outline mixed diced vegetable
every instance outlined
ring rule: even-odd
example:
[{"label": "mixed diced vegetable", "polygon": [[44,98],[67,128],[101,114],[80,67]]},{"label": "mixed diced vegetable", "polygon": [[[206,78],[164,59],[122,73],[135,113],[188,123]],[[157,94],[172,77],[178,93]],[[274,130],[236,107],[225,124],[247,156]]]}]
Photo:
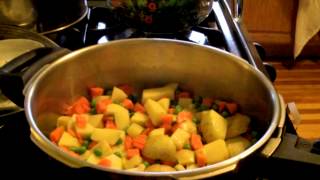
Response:
[{"label": "mixed diced vegetable", "polygon": [[173,83],[161,87],[144,89],[140,97],[133,87],[126,85],[116,86],[109,90],[98,87],[89,88],[89,98],[81,97],[68,107],[62,116],[57,119],[57,126],[50,134],[50,140],[62,149],[71,155],[93,164],[115,169],[123,169],[135,171],[177,171],[197,168],[223,161],[244,151],[253,141],[257,133],[249,132],[250,118],[240,113],[238,105],[234,102],[229,102],[206,97],[195,96],[190,92],[180,90],[177,84]]}]

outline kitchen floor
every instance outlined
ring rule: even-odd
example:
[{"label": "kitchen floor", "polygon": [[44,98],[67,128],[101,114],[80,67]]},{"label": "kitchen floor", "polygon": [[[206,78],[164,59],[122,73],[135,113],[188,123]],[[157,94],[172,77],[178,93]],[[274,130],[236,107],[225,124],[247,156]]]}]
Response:
[{"label": "kitchen floor", "polygon": [[[291,103],[291,106],[296,107],[299,113],[301,121],[297,127],[297,131],[300,136],[304,138],[311,139],[320,139],[320,59],[315,60],[305,59],[297,60],[295,66],[290,69],[287,68],[280,62],[284,60],[276,59],[269,59],[267,61],[272,63],[277,71],[277,78],[274,84],[278,92],[283,96],[286,103]],[[298,118],[294,119],[299,122]]]}]

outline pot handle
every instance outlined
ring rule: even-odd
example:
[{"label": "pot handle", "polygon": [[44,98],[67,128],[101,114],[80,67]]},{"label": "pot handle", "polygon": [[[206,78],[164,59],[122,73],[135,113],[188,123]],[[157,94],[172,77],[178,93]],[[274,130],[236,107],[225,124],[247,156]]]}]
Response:
[{"label": "pot handle", "polygon": [[4,95],[18,106],[23,107],[24,101],[23,89],[32,76],[47,64],[51,63],[60,57],[64,56],[70,52],[70,50],[63,48],[53,48],[46,47],[42,48],[35,49],[19,56],[14,59],[5,65],[0,69],[0,86],[1,90]]},{"label": "pot handle", "polygon": [[233,163],[235,164],[228,165],[224,167],[215,170],[211,170],[208,172],[203,173],[194,175],[190,174],[192,175],[189,174],[185,176],[181,175],[173,175],[170,177],[174,179],[189,180],[202,179],[212,177],[223,174],[229,172],[234,171],[236,169],[237,165],[237,163]]}]

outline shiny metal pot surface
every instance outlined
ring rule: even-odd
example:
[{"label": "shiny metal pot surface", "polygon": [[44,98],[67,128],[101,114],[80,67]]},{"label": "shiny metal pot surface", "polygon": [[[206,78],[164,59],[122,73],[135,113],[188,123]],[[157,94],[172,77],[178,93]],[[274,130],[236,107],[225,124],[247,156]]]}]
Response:
[{"label": "shiny metal pot surface", "polygon": [[88,11],[87,0],[67,0],[65,1],[49,0],[2,0],[0,2],[0,24],[14,25],[18,26],[44,34],[47,34],[61,30],[71,26],[79,21],[85,17]]},{"label": "shiny metal pot surface", "polygon": [[[32,140],[44,151],[56,159],[72,167],[89,167],[114,173],[138,176],[163,176],[176,178],[185,177],[197,179],[212,176],[233,170],[239,161],[257,151],[268,142],[272,134],[283,119],[284,108],[281,106],[280,99],[271,82],[260,72],[240,58],[218,49],[175,40],[153,39],[131,39],[110,42],[81,49],[64,56],[45,68],[33,78],[25,89],[25,112],[31,127]],[[222,99],[233,100],[240,104],[241,110],[252,117],[258,131],[263,135],[256,143],[240,154],[224,161],[211,165],[191,170],[172,172],[134,172],[122,170],[105,169],[70,156],[62,151],[48,139],[48,134],[55,126],[57,117],[66,103],[69,103],[81,95],[87,95],[87,87],[93,85],[108,87],[125,83],[142,88],[162,85],[170,82],[176,82],[191,90],[196,94],[206,96],[212,96]]]}]

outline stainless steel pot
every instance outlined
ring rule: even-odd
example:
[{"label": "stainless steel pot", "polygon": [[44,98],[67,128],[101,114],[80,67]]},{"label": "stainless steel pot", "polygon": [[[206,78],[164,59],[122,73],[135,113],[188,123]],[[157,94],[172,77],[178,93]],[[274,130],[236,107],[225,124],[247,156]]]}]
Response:
[{"label": "stainless steel pot", "polygon": [[[262,148],[270,140],[273,133],[284,119],[284,108],[281,104],[281,99],[268,79],[260,72],[240,58],[219,49],[176,40],[152,39],[130,39],[110,42],[81,49],[64,56],[42,70],[30,80],[24,91],[25,97],[24,105],[27,118],[31,128],[31,137],[33,142],[52,157],[72,167],[89,167],[104,171],[135,176],[185,178],[196,179],[213,176],[230,171],[236,168],[238,162]],[[263,135],[258,141],[242,153],[227,160],[201,168],[191,170],[172,172],[134,172],[122,170],[105,169],[70,156],[62,151],[48,139],[48,134],[55,126],[56,120],[65,104],[71,102],[76,98],[82,95],[87,95],[87,86],[94,85],[109,87],[122,83],[127,83],[141,88],[153,86],[162,85],[169,82],[176,82],[185,86],[197,94],[205,96],[213,96],[224,99],[232,99],[239,103],[242,111],[252,117],[256,125],[256,129]],[[272,148],[267,152],[273,152]]]},{"label": "stainless steel pot", "polygon": [[88,12],[87,0],[69,0],[65,1],[47,0],[46,1],[40,0],[0,0],[0,23],[3,24],[14,25],[18,26],[44,34],[52,33],[66,28],[71,26],[84,18]]}]

